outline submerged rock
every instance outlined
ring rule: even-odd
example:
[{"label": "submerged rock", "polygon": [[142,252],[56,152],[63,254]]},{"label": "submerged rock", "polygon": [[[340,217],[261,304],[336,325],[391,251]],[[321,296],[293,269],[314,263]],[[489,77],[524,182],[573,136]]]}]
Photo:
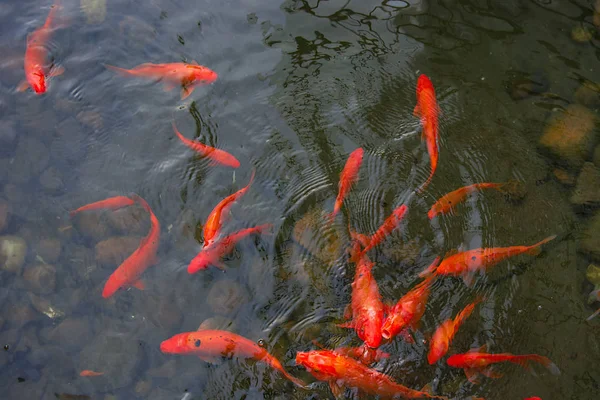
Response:
[{"label": "submerged rock", "polygon": [[576,205],[595,205],[600,204],[600,169],[596,168],[592,162],[586,162],[583,167],[577,179],[576,187],[571,198],[571,202]]},{"label": "submerged rock", "polygon": [[148,213],[143,208],[136,204],[136,205],[123,208],[106,214],[107,220],[110,227],[121,234],[135,235],[137,234],[146,236],[150,228]]},{"label": "submerged rock", "polygon": [[63,321],[49,332],[47,339],[49,342],[57,345],[70,351],[79,351],[85,347],[92,339],[93,333],[88,320],[84,318],[70,318]]},{"label": "submerged rock", "polygon": [[220,316],[214,316],[204,320],[199,326],[197,330],[225,330],[229,331],[234,332],[236,331],[237,325],[232,319],[226,317]]},{"label": "submerged rock", "polygon": [[0,199],[0,233],[4,231],[8,226],[10,219],[10,213],[11,209],[10,204],[6,201],[2,199]]},{"label": "submerged rock", "polygon": [[554,169],[553,170],[553,174],[558,181],[562,184],[566,186],[574,186],[576,181],[576,177],[568,171],[560,168],[556,168]]},{"label": "submerged rock", "polygon": [[590,264],[587,269],[586,272],[586,276],[587,280],[595,286],[599,286],[600,284],[600,267],[599,267],[594,264]]},{"label": "submerged rock", "polygon": [[17,132],[16,132],[13,121],[0,121],[0,156],[5,157],[11,155],[16,148],[18,140]]},{"label": "submerged rock", "polygon": [[594,113],[585,107],[580,105],[575,104],[567,107],[564,112],[561,112],[551,118],[540,140],[540,145],[547,150],[560,161],[571,167],[580,167],[589,157],[596,139],[595,136],[595,130],[596,118]]},{"label": "submerged rock", "polygon": [[514,100],[520,100],[531,96],[538,95],[547,91],[549,87],[549,83],[546,77],[539,73],[535,74],[528,74],[526,75],[522,73],[512,71],[509,75],[508,79],[505,83],[505,88],[509,95]]},{"label": "submerged rock", "polygon": [[209,305],[212,311],[217,314],[228,315],[236,312],[242,305],[248,301],[248,293],[243,287],[233,280],[224,279],[214,283],[208,294],[207,299]]},{"label": "submerged rock", "polygon": [[86,211],[78,214],[74,217],[75,225],[78,232],[83,236],[94,241],[98,241],[108,238],[110,230],[104,215],[95,211]]},{"label": "submerged rock", "polygon": [[589,27],[581,25],[577,25],[572,29],[571,34],[571,38],[575,41],[581,43],[587,42],[591,40],[593,37],[593,31]]},{"label": "submerged rock", "polygon": [[32,293],[29,293],[29,297],[32,305],[34,309],[52,319],[59,319],[65,317],[65,312],[60,308],[55,305],[49,300],[47,298],[43,298]]},{"label": "submerged rock", "polygon": [[18,183],[24,183],[39,175],[46,167],[49,161],[49,154],[48,150],[44,144],[38,140],[27,136],[23,136],[19,140],[14,158],[11,167],[11,173],[9,177],[10,181]]},{"label": "submerged rock", "polygon": [[594,108],[600,105],[600,87],[592,82],[586,81],[576,90],[574,97],[576,101],[581,104],[587,107]]},{"label": "submerged rock", "polygon": [[41,257],[43,261],[50,264],[54,263],[59,259],[61,252],[62,248],[62,244],[58,239],[54,239],[46,238],[39,241],[35,247],[35,251],[39,257]]},{"label": "submerged rock", "polygon": [[126,236],[124,237],[112,237],[103,241],[98,243],[95,247],[95,258],[98,263],[105,266],[118,266],[137,249],[143,237],[132,237]]},{"label": "submerged rock", "polygon": [[600,260],[600,212],[597,212],[593,218],[592,218],[588,227],[584,232],[581,240],[579,250],[589,255],[596,260]]},{"label": "submerged rock", "polygon": [[61,193],[64,189],[64,184],[62,179],[62,175],[56,168],[51,166],[44,171],[39,177],[39,181],[41,185],[48,193],[53,194],[57,194]]},{"label": "submerged rock", "polygon": [[48,264],[38,263],[25,268],[23,275],[27,289],[38,294],[49,294],[54,292],[56,285],[56,270],[54,266]]},{"label": "submerged rock", "polygon": [[324,219],[319,209],[314,208],[296,223],[293,230],[293,239],[307,250],[320,261],[327,265],[329,265],[341,255],[342,247],[342,242],[339,236],[339,232],[329,227],[329,225],[324,223]]},{"label": "submerged rock", "polygon": [[21,271],[27,252],[27,246],[25,241],[21,238],[17,236],[0,236],[0,265],[2,269],[19,275]]}]

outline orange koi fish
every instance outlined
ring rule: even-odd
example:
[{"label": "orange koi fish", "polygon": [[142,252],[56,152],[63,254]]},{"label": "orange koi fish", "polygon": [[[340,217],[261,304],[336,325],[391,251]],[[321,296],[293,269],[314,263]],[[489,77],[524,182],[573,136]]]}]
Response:
[{"label": "orange koi fish", "polygon": [[450,366],[456,368],[463,368],[468,379],[471,383],[476,383],[479,374],[492,378],[500,378],[502,374],[494,371],[489,365],[502,362],[510,362],[520,365],[525,368],[530,369],[529,362],[534,361],[539,363],[548,368],[551,373],[556,375],[560,374],[559,368],[546,357],[534,354],[524,355],[514,355],[509,353],[493,354],[485,353],[485,345],[480,349],[474,349],[466,353],[453,355],[448,358],[447,363]]},{"label": "orange koi fish", "polygon": [[53,30],[52,25],[56,11],[59,7],[60,2],[56,0],[48,15],[44,25],[27,36],[27,45],[24,60],[24,67],[26,80],[20,83],[17,90],[21,92],[30,87],[39,95],[46,92],[46,78],[60,75],[64,72],[64,68],[52,65],[48,66],[47,62],[48,56],[48,52],[46,45]]},{"label": "orange koi fish", "polygon": [[402,205],[394,210],[390,216],[388,216],[384,222],[370,238],[369,243],[362,252],[365,253],[373,248],[379,244],[399,225],[408,209],[407,205]]},{"label": "orange koi fish", "polygon": [[227,152],[213,147],[208,146],[202,143],[187,139],[178,131],[174,122],[172,122],[173,129],[178,138],[188,147],[204,157],[210,158],[212,160],[211,165],[219,164],[235,168],[239,168],[240,163],[234,156]]},{"label": "orange koi fish", "polygon": [[386,375],[368,367],[357,361],[329,350],[317,350],[308,352],[297,352],[296,363],[305,367],[316,379],[327,382],[336,398],[342,397],[345,387],[357,388],[365,393],[390,399],[395,398],[419,398],[448,399],[445,397],[432,395],[426,392],[414,390],[399,384]]},{"label": "orange koi fish", "polygon": [[[376,349],[370,347],[365,344],[361,346],[355,347],[339,347],[332,350],[335,353],[343,356],[352,358],[359,361],[365,365],[369,365],[379,360],[389,358],[390,354],[386,352]],[[319,346],[323,349],[326,349],[322,346]]]},{"label": "orange koi fish", "polygon": [[[600,301],[600,288],[591,292],[589,296],[588,303],[591,303],[595,301]],[[600,314],[600,308],[597,310],[587,318],[587,321],[589,321],[596,317],[596,316]]]},{"label": "orange koi fish", "polygon": [[80,372],[80,376],[85,377],[92,377],[101,376],[105,374],[102,372],[97,372],[90,370],[84,370]]},{"label": "orange koi fish", "polygon": [[[355,277],[352,286],[352,293],[350,309],[353,321],[338,325],[341,327],[350,328],[355,330],[359,338],[364,341],[366,345],[372,348],[376,348],[380,346],[382,339],[381,329],[384,317],[384,308],[378,288],[377,283],[371,272],[372,268],[375,264],[369,260],[370,259],[364,254],[359,260],[356,267]],[[357,243],[354,243],[356,247],[361,246]]]},{"label": "orange koi fish", "polygon": [[430,342],[430,347],[428,355],[428,361],[430,365],[434,364],[448,352],[449,346],[453,339],[459,328],[471,314],[477,304],[483,300],[479,298],[472,303],[468,305],[458,314],[454,320],[450,319],[443,322],[436,330]]},{"label": "orange koi fish", "polygon": [[151,226],[150,231],[146,237],[141,241],[138,247],[109,277],[104,287],[102,295],[104,299],[113,295],[118,289],[131,286],[144,290],[144,285],[140,279],[141,276],[146,269],[156,263],[156,255],[158,250],[160,239],[160,224],[158,220],[150,207],[144,199],[137,195],[132,195],[132,198],[142,206],[150,214]]},{"label": "orange koi fish", "polygon": [[426,75],[421,74],[418,79],[416,91],[417,103],[414,110],[414,116],[420,116],[422,128],[422,139],[425,140],[430,158],[431,170],[430,174],[426,182],[417,191],[422,192],[431,181],[437,167],[439,155],[438,144],[438,120],[439,108],[436,99],[435,90],[431,81]]},{"label": "orange koi fish", "polygon": [[161,343],[160,348],[161,352],[169,354],[194,355],[207,362],[213,362],[222,357],[230,358],[232,357],[250,359],[264,362],[281,373],[288,379],[300,387],[304,387],[307,385],[299,379],[292,376],[286,371],[280,362],[265,349],[249,339],[227,331],[217,330],[199,330],[195,332],[189,332],[177,334]]},{"label": "orange koi fish", "polygon": [[338,187],[339,189],[335,203],[333,212],[329,216],[330,220],[334,218],[340,210],[343,203],[344,199],[351,188],[358,179],[359,170],[362,163],[364,152],[363,148],[356,148],[350,155],[341,173]]},{"label": "orange koi fish", "polygon": [[201,270],[206,270],[211,264],[224,271],[226,267],[220,260],[220,258],[232,251],[237,242],[254,233],[261,233],[265,230],[270,228],[273,224],[265,224],[258,226],[244,229],[214,241],[210,244],[202,249],[194,259],[192,259],[187,269],[189,274],[192,274]]},{"label": "orange koi fish", "polygon": [[165,80],[165,90],[169,91],[178,86],[182,86],[181,95],[181,100],[187,98],[194,90],[197,86],[214,82],[218,77],[217,73],[193,61],[191,64],[179,63],[171,63],[159,64],[147,63],[139,65],[132,69],[126,69],[109,65],[104,66],[125,76],[144,77],[154,79],[158,81]]},{"label": "orange koi fish", "polygon": [[539,397],[527,397],[529,398],[525,398],[524,400],[543,400]]},{"label": "orange koi fish", "polygon": [[130,198],[125,196],[116,196],[107,199],[91,203],[81,207],[75,210],[70,211],[69,214],[72,217],[78,213],[83,211],[103,209],[117,210],[124,207],[132,205],[136,202]]},{"label": "orange koi fish", "polygon": [[233,203],[243,196],[249,189],[254,179],[255,174],[255,170],[253,170],[249,181],[247,185],[233,194],[228,196],[219,202],[211,212],[208,217],[203,229],[204,247],[208,246],[212,242],[219,231],[226,216]]},{"label": "orange koi fish", "polygon": [[408,333],[407,328],[410,328],[414,331],[418,330],[419,324],[425,310],[426,304],[430,293],[431,285],[436,279],[435,275],[427,278],[412,289],[407,293],[390,309],[381,329],[382,337],[387,340],[392,338],[402,332],[405,339],[410,342],[415,342]]},{"label": "orange koi fish", "polygon": [[452,253],[446,254],[446,258],[437,267],[433,264],[425,270],[419,274],[420,278],[431,274],[461,276],[466,284],[470,286],[473,281],[475,273],[479,271],[484,271],[511,257],[525,253],[532,255],[538,255],[541,251],[540,247],[544,244],[556,238],[556,234],[530,246],[515,246],[500,248],[480,248],[458,253]]},{"label": "orange koi fish", "polygon": [[472,185],[466,186],[446,194],[434,203],[428,213],[429,219],[432,219],[438,215],[447,213],[453,210],[455,206],[465,200],[468,194],[483,189],[493,188],[494,189],[499,189],[506,185],[506,183],[477,183]]}]

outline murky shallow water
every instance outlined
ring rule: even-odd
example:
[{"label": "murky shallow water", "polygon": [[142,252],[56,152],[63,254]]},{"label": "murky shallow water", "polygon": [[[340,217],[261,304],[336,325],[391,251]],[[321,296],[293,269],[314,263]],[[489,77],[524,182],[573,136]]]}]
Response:
[{"label": "murky shallow water", "polygon": [[[331,398],[325,382],[302,391],[261,363],[228,361],[213,366],[194,358],[161,354],[159,342],[177,333],[194,330],[209,317],[213,325],[264,343],[293,374],[308,380],[310,376],[293,362],[296,352],[314,348],[313,339],[327,346],[359,343],[354,332],[336,327],[350,298],[354,267],[341,254],[348,238],[343,216],[335,229],[322,226],[321,218],[333,208],[340,172],[350,152],[360,146],[366,150],[359,181],[344,204],[352,227],[368,234],[426,178],[430,167],[414,115],[416,77],[425,72],[435,85],[440,105],[440,165],[425,195],[414,198],[403,226],[373,252],[374,273],[384,300],[394,302],[418,282],[416,275],[437,255],[452,249],[531,244],[554,233],[560,236],[537,258],[522,256],[504,263],[470,289],[458,279],[442,279],[434,285],[417,339],[427,339],[440,322],[454,315],[480,292],[488,297],[458,333],[450,351],[459,352],[487,343],[491,351],[548,355],[563,372],[557,377],[540,370],[535,377],[516,367],[501,368],[506,376],[471,386],[460,370],[426,364],[426,346],[396,340],[382,348],[393,356],[375,366],[401,383],[417,390],[431,381],[436,392],[456,398],[519,399],[536,395],[546,399],[595,399],[600,389],[599,320],[584,321],[594,309],[588,305],[585,271],[591,259],[580,251],[599,198],[583,206],[571,205],[573,189],[558,182],[552,171],[562,162],[548,156],[538,145],[549,119],[570,104],[581,103],[595,114],[600,103],[598,92],[580,89],[584,82],[598,83],[598,38],[591,1],[369,1],[205,2],[109,1],[100,23],[90,23],[77,1],[64,2],[60,15],[65,22],[48,44],[56,63],[65,67],[65,74],[51,80],[45,96],[14,92],[21,78],[26,35],[44,22],[51,2],[11,2],[1,5],[0,110],[1,114],[0,201],[11,209],[0,234],[21,238],[28,244],[23,268],[1,272],[0,344],[8,346],[0,355],[0,387],[9,399],[51,399],[57,393],[87,395],[94,399],[189,399]],[[136,192],[146,199],[162,224],[159,262],[145,273],[146,291],[131,289],[104,300],[101,295],[107,277],[149,229],[148,217],[138,209],[83,215],[70,220],[67,211],[96,200]],[[189,275],[184,269],[200,248],[201,226],[216,203],[246,184],[254,167],[257,175],[250,191],[233,207],[228,232],[268,222],[274,224],[273,234],[242,241],[225,261],[229,269]],[[144,62],[172,62],[195,60],[219,73],[217,83],[199,88],[186,100],[148,81],[124,78],[104,69],[103,63],[129,68]],[[524,200],[514,203],[490,191],[474,196],[453,215],[429,222],[425,213],[441,195],[469,183],[520,179],[528,190]],[[173,118],[182,133],[233,153],[243,165],[235,172],[195,157],[172,133]],[[106,373],[101,377],[79,377],[83,368]],[[578,176],[582,163],[566,169],[568,176]],[[583,43],[572,39],[573,28],[583,34]],[[533,79],[538,85],[523,84],[523,77]]]}]

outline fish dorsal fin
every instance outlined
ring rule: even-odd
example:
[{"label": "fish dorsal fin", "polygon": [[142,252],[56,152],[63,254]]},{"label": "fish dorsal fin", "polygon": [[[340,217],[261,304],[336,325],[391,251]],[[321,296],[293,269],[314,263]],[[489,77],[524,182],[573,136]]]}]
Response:
[{"label": "fish dorsal fin", "polygon": [[190,63],[190,64],[195,65],[199,65],[197,61],[196,60],[192,60]]},{"label": "fish dorsal fin", "polygon": [[477,348],[473,348],[468,350],[468,353],[487,353],[487,344],[485,344]]}]

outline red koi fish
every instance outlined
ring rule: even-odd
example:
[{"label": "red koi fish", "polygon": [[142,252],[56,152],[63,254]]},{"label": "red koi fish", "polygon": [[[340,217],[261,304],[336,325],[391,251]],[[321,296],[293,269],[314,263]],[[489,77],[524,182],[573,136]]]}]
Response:
[{"label": "red koi fish", "polygon": [[428,361],[430,365],[434,364],[448,352],[449,346],[453,339],[459,328],[471,314],[477,304],[483,300],[479,298],[472,303],[468,305],[453,319],[449,319],[443,322],[436,330],[430,342],[430,347],[428,355]]},{"label": "red koi fish", "polygon": [[110,65],[105,65],[106,68],[111,69],[125,76],[144,77],[154,79],[158,81],[165,80],[165,90],[169,91],[178,86],[182,86],[181,95],[182,100],[191,95],[195,88],[200,85],[214,82],[218,77],[217,73],[206,67],[197,64],[194,60],[191,64],[179,63],[172,63],[158,64],[148,63],[142,64],[130,70]]},{"label": "red koi fish", "polygon": [[390,399],[399,398],[419,398],[448,399],[445,397],[432,395],[426,392],[414,390],[399,384],[386,375],[368,367],[357,361],[329,350],[317,350],[308,352],[298,352],[296,356],[296,363],[305,367],[316,379],[327,382],[336,398],[342,397],[345,387],[357,388],[365,393]]},{"label": "red koi fish", "polygon": [[235,193],[225,198],[218,203],[209,215],[203,229],[204,247],[208,246],[212,242],[219,231],[226,216],[233,203],[243,196],[249,189],[254,179],[255,174],[255,170],[253,170],[249,182],[246,186]]},{"label": "red koi fish", "polygon": [[417,103],[414,110],[414,116],[420,116],[422,128],[422,139],[426,141],[427,149],[430,157],[431,171],[427,181],[418,189],[421,193],[431,181],[437,167],[439,155],[438,144],[438,120],[439,108],[436,99],[435,90],[431,81],[426,75],[421,74],[418,79],[416,91]]},{"label": "red koi fish", "polygon": [[[589,296],[588,303],[591,303],[595,301],[600,301],[600,288],[591,292]],[[597,310],[587,318],[587,321],[589,321],[596,317],[596,316],[600,314],[600,308]]]},{"label": "red koi fish", "polygon": [[341,173],[338,187],[339,191],[336,199],[333,212],[328,216],[332,220],[340,210],[343,203],[344,199],[351,188],[358,179],[359,170],[362,163],[364,152],[363,148],[356,148],[350,155]]},{"label": "red koi fish", "polygon": [[524,400],[543,400],[539,397],[527,397],[529,398],[525,398]]},{"label": "red koi fish", "polygon": [[233,248],[239,241],[248,236],[255,233],[261,233],[265,230],[270,228],[273,224],[265,224],[258,226],[244,229],[214,241],[210,244],[202,249],[194,259],[192,259],[187,269],[189,274],[192,274],[201,270],[206,270],[211,264],[222,270],[226,270],[226,266],[219,259],[233,250]]},{"label": "red koi fish", "polygon": [[480,349],[474,349],[466,353],[453,355],[448,358],[447,363],[450,366],[456,368],[463,368],[468,379],[471,383],[476,383],[479,374],[492,378],[500,378],[502,374],[494,371],[490,366],[493,364],[503,362],[509,362],[517,364],[525,368],[530,369],[529,362],[534,361],[539,363],[548,368],[551,373],[556,375],[560,374],[559,368],[546,357],[534,354],[524,355],[514,355],[509,353],[493,354],[486,353],[480,351],[485,351],[485,345]]},{"label": "red koi fish", "polygon": [[389,358],[390,354],[386,352],[376,349],[370,347],[365,344],[361,346],[355,347],[341,347],[331,350],[337,354],[355,359],[359,361],[365,365],[369,365],[373,363],[382,359]]},{"label": "red koi fish", "polygon": [[410,328],[414,331],[418,330],[420,321],[424,313],[427,301],[429,296],[432,283],[435,281],[436,276],[430,276],[412,289],[407,293],[390,309],[381,329],[382,337],[387,340],[392,338],[402,332],[405,339],[410,342],[414,342],[406,328]]},{"label": "red koi fish", "polygon": [[110,275],[104,287],[102,294],[103,298],[108,298],[121,288],[133,286],[143,291],[145,285],[141,282],[140,277],[146,269],[156,263],[156,255],[158,250],[160,239],[160,224],[152,210],[145,200],[138,196],[133,194],[132,198],[142,206],[150,214],[151,226],[150,231],[146,237],[141,241],[137,249]]},{"label": "red koi fish", "polygon": [[369,244],[364,248],[363,253],[365,253],[373,248],[379,244],[399,225],[408,209],[407,205],[402,205],[394,210],[390,216],[388,216],[384,222],[370,238],[369,240]]},{"label": "red koi fish", "polygon": [[530,246],[515,246],[500,248],[480,248],[458,253],[452,253],[447,254],[439,266],[433,264],[425,270],[419,274],[420,278],[431,274],[461,276],[468,286],[472,285],[475,273],[479,271],[484,271],[511,257],[525,253],[535,256],[541,252],[540,246],[556,238],[556,234]]},{"label": "red koi fish", "polygon": [[20,83],[17,90],[21,92],[26,90],[30,86],[36,94],[40,95],[46,92],[46,78],[60,75],[64,72],[64,68],[51,65],[47,65],[48,53],[46,45],[53,30],[52,26],[56,10],[59,8],[60,2],[56,0],[48,15],[44,25],[27,36],[27,45],[24,60],[24,67],[26,80]]},{"label": "red koi fish", "polygon": [[506,185],[506,183],[479,183],[467,186],[466,186],[446,194],[434,203],[428,213],[429,219],[432,219],[438,215],[447,213],[453,210],[455,206],[465,200],[470,193],[483,189],[487,189],[491,188],[495,189],[499,189]]},{"label": "red koi fish", "polygon": [[80,376],[85,377],[92,377],[101,376],[105,374],[102,372],[97,372],[90,370],[84,370],[80,372]]},{"label": "red koi fish", "polygon": [[[382,339],[381,329],[384,317],[384,308],[378,288],[377,283],[371,272],[372,268],[375,264],[369,260],[370,259],[364,254],[359,260],[356,267],[355,277],[352,286],[352,294],[350,308],[353,321],[338,325],[341,327],[350,328],[355,330],[359,338],[364,341],[366,345],[372,348],[376,348],[380,346]],[[353,245],[358,248],[358,242]]]},{"label": "red koi fish", "polygon": [[124,207],[132,205],[136,202],[130,198],[125,196],[116,196],[107,199],[91,203],[81,207],[75,210],[70,211],[69,214],[72,217],[78,213],[84,211],[104,209],[117,210]]},{"label": "red koi fish", "polygon": [[304,387],[307,385],[299,379],[292,376],[286,371],[280,362],[265,349],[249,339],[227,331],[217,330],[199,330],[195,332],[189,332],[177,334],[161,343],[160,348],[161,352],[168,354],[194,355],[207,362],[213,362],[222,357],[232,358],[231,357],[250,359],[264,362],[281,373],[288,379],[300,387]]},{"label": "red koi fish", "polygon": [[187,139],[178,131],[174,122],[172,124],[174,131],[177,136],[183,143],[185,145],[202,156],[211,159],[211,165],[219,164],[235,168],[239,168],[240,163],[234,156],[227,152],[213,147],[208,146],[202,143]]}]

